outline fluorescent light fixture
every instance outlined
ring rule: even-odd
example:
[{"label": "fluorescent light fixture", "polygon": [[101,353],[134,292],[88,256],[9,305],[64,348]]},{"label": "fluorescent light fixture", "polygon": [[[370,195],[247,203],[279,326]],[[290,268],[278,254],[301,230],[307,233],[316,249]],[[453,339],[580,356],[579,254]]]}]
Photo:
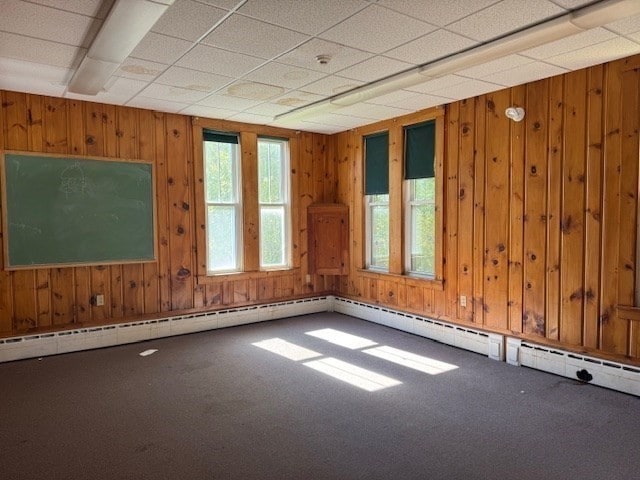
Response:
[{"label": "fluorescent light fixture", "polygon": [[175,0],[116,0],[102,26],[83,60],[70,81],[67,91],[88,95],[97,95],[102,89],[107,81],[120,65],[124,61],[163,14],[169,6],[173,4]]},{"label": "fluorescent light fixture", "polygon": [[628,17],[640,14],[640,0],[604,0],[597,3],[574,11],[551,20],[522,30],[468,50],[437,61],[422,65],[418,67],[354,89],[315,103],[276,116],[275,120],[301,119],[320,112],[324,113],[361,102],[398,90],[423,83],[430,79],[436,78],[513,54],[560,39]]}]

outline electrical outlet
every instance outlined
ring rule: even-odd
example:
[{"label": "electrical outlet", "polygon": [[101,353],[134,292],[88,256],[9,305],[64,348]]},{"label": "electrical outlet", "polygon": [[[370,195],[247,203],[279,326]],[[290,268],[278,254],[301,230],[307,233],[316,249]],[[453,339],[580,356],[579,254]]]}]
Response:
[{"label": "electrical outlet", "polygon": [[310,284],[311,282],[311,276],[312,275],[308,274],[306,275],[306,279],[305,279],[307,284]]},{"label": "electrical outlet", "polygon": [[96,302],[96,306],[104,306],[104,295],[102,294],[98,294],[95,296]]},{"label": "electrical outlet", "polygon": [[462,307],[466,307],[467,305],[467,297],[463,295],[461,295],[460,298],[460,306]]}]

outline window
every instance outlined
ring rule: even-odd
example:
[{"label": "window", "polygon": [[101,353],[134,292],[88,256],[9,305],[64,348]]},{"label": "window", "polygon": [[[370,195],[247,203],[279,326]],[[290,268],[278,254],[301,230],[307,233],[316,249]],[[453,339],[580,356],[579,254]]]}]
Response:
[{"label": "window", "polygon": [[237,271],[241,270],[242,220],[242,209],[239,186],[240,182],[240,173],[238,153],[238,136],[204,130],[203,136],[206,219],[207,274],[211,274]]},{"label": "window", "polygon": [[435,147],[435,120],[423,123],[409,126],[405,128],[405,180],[404,203],[406,236],[405,253],[405,271],[409,273],[431,276],[435,276],[436,214]]},{"label": "window", "polygon": [[288,141],[280,139],[258,138],[258,190],[260,229],[260,267],[264,269],[281,268],[289,266],[290,262],[289,245],[290,232],[289,197],[289,170]]},{"label": "window", "polygon": [[367,268],[388,271],[389,267],[389,177],[388,173],[389,167],[388,159],[389,141],[388,131],[364,137],[365,171],[366,243]]}]

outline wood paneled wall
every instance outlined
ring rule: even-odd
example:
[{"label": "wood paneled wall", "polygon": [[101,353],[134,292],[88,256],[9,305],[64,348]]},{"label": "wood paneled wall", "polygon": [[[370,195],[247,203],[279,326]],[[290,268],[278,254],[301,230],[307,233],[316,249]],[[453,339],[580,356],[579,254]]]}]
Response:
[{"label": "wood paneled wall", "polygon": [[[635,287],[639,147],[638,132],[640,109],[640,56],[613,62],[446,105],[445,124],[444,193],[444,257],[443,288],[426,281],[398,275],[379,274],[362,270],[364,254],[361,202],[362,128],[335,135],[338,186],[337,199],[351,206],[351,256],[354,262],[349,277],[340,281],[340,292],[347,296],[550,344],[636,362],[640,360],[640,316],[633,307]],[[525,107],[527,117],[519,124],[504,117],[505,108],[515,105]],[[391,130],[403,119],[393,119],[385,127]],[[467,297],[467,307],[459,305],[462,294]]]},{"label": "wood paneled wall", "polygon": [[[272,301],[334,288],[332,278],[312,277],[310,282],[306,282],[306,206],[313,202],[333,202],[336,179],[328,137],[320,134],[298,133],[291,152],[293,191],[298,193],[292,200],[294,256],[293,263],[298,268],[277,272],[256,272],[241,277],[227,276],[214,283],[199,284],[196,277],[195,202],[201,201],[195,196],[192,118],[187,116],[12,92],[1,91],[0,149],[24,151],[148,160],[154,162],[157,185],[158,261],[151,263],[4,271],[0,260],[0,336],[74,326],[110,323],[124,319],[134,319],[161,312],[202,310],[223,306]],[[105,294],[105,306],[92,305],[90,298],[97,293]],[[245,130],[241,124],[232,124],[229,129]],[[247,126],[246,130],[256,132],[256,126]]]}]

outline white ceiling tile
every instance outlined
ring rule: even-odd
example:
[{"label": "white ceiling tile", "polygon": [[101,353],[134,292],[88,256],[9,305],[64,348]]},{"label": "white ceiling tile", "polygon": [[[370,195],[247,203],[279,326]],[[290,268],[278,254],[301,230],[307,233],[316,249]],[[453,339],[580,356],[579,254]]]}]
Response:
[{"label": "white ceiling tile", "polygon": [[378,4],[432,24],[440,26],[444,26],[461,19],[497,2],[499,0],[449,0],[445,1],[441,0],[423,0],[419,1],[411,0],[378,0]]},{"label": "white ceiling tile", "polygon": [[483,79],[490,82],[508,86],[513,86],[550,77],[555,75],[559,75],[567,72],[568,70],[557,66],[548,64],[541,62],[535,62],[517,67],[509,70],[505,70],[485,77]]},{"label": "white ceiling tile", "polygon": [[624,18],[615,22],[605,25],[606,28],[617,33],[622,34],[629,34],[634,33],[640,31],[640,15],[636,15],[630,17]]},{"label": "white ceiling tile", "polygon": [[168,67],[167,65],[129,57],[123,62],[114,75],[122,77],[142,80],[151,81]]},{"label": "white ceiling tile", "polygon": [[297,88],[316,81],[325,76],[325,75],[319,72],[315,71],[282,64],[274,62],[269,62],[246,75],[245,78],[270,84],[290,88]]},{"label": "white ceiling tile", "polygon": [[198,105],[201,105],[228,110],[233,110],[238,112],[257,105],[264,102],[262,100],[256,99],[248,99],[215,93],[198,102]]},{"label": "white ceiling tile", "polygon": [[630,39],[636,42],[636,43],[640,43],[640,32],[638,32],[636,33],[627,35],[629,38]]},{"label": "white ceiling tile", "polygon": [[273,120],[272,116],[259,115],[251,113],[245,112],[241,112],[229,117],[229,120],[254,124],[261,124],[265,125],[269,122]]},{"label": "white ceiling tile", "polygon": [[367,82],[371,82],[411,68],[413,64],[407,63],[381,56],[377,56],[360,63],[339,72],[339,75],[345,77]]},{"label": "white ceiling tile", "polygon": [[0,18],[0,30],[6,32],[13,33],[74,46],[85,46],[85,39],[93,22],[92,18],[86,16],[25,2],[12,1],[3,3]]},{"label": "white ceiling tile", "polygon": [[[340,127],[327,125],[311,122],[303,121],[299,121],[292,125],[282,124],[273,122],[271,125],[303,131],[329,135],[341,132],[345,130],[345,127]],[[356,120],[354,120],[354,127],[362,125]]]},{"label": "white ceiling tile", "polygon": [[332,75],[304,87],[304,91],[325,96],[331,96],[348,91],[364,84],[365,83],[360,81],[341,77],[336,75]]},{"label": "white ceiling tile", "polygon": [[[317,38],[313,38],[302,45],[287,53],[277,59],[278,62],[294,65],[300,67],[319,71],[327,74],[331,74],[372,57],[371,53],[347,47],[334,42],[330,42]],[[323,66],[315,59],[319,55],[326,55],[330,57],[329,62]]]},{"label": "white ceiling tile", "polygon": [[238,15],[233,15],[227,19],[202,41],[202,43],[231,51],[247,54],[267,59],[272,58],[285,52],[308,39],[307,35]]},{"label": "white ceiling tile", "polygon": [[163,100],[148,98],[147,97],[137,96],[127,103],[128,106],[165,112],[172,113],[176,113],[181,111],[188,107],[189,105],[185,103],[174,102],[167,100]]},{"label": "white ceiling tile", "polygon": [[38,77],[31,77],[13,76],[0,71],[0,90],[7,90],[60,97],[62,97],[66,87],[63,85],[54,84]]},{"label": "white ceiling tile", "polygon": [[360,103],[353,105],[340,108],[335,111],[336,114],[351,116],[354,116],[376,120],[382,120],[403,115],[411,111],[407,109],[403,109],[381,105]]},{"label": "white ceiling tile", "polygon": [[241,77],[264,62],[264,60],[250,56],[203,45],[198,45],[177,62],[176,65],[200,71],[235,77]]},{"label": "white ceiling tile", "polygon": [[640,44],[631,41],[621,37],[567,53],[545,59],[546,62],[572,70],[575,70],[602,63],[623,57],[635,54],[640,53]]},{"label": "white ceiling tile", "polygon": [[274,98],[281,95],[286,91],[283,87],[244,80],[240,80],[220,90],[219,94],[235,97],[242,99],[264,101]]},{"label": "white ceiling tile", "polygon": [[114,0],[33,0],[29,0],[34,3],[51,7],[96,18],[105,18],[110,9]]},{"label": "white ceiling tile", "polygon": [[581,32],[577,34],[527,50],[521,52],[522,55],[537,59],[542,59],[576,50],[584,47],[588,45],[596,44],[616,37],[615,34],[603,28],[596,28],[587,31]]},{"label": "white ceiling tile", "polygon": [[191,115],[200,117],[218,119],[227,119],[238,112],[235,110],[229,110],[218,108],[200,105],[191,105],[184,109],[179,112],[186,115]]},{"label": "white ceiling tile", "polygon": [[556,4],[563,8],[568,9],[574,9],[591,4],[594,0],[551,0]]},{"label": "white ceiling tile", "polygon": [[292,107],[273,103],[265,103],[249,108],[245,110],[245,112],[265,116],[274,117],[277,115],[282,114],[292,109]]},{"label": "white ceiling tile", "polygon": [[478,42],[469,39],[460,35],[445,30],[439,29],[388,52],[384,55],[419,65],[427,63],[476,45]]},{"label": "white ceiling tile", "polygon": [[191,0],[179,0],[174,3],[162,16],[153,27],[151,31],[187,40],[196,41],[229,12],[227,10],[221,9],[208,5],[201,4]]},{"label": "white ceiling tile", "polygon": [[220,88],[232,82],[233,78],[220,75],[212,74],[174,66],[171,67],[156,79],[156,83],[174,86],[184,88],[191,90],[197,90],[207,92],[211,92]]},{"label": "white ceiling tile", "polygon": [[372,4],[363,10],[321,34],[322,38],[373,53],[382,53],[405,43],[432,31],[436,28],[428,23],[419,21],[405,15]]},{"label": "white ceiling tile", "polygon": [[461,83],[455,84],[431,92],[431,94],[455,99],[458,100],[472,97],[486,93],[500,90],[504,88],[503,86],[475,79],[470,79]]},{"label": "white ceiling tile", "polygon": [[242,0],[198,0],[204,3],[208,4],[229,10],[231,10],[242,5],[245,2]]},{"label": "white ceiling tile", "polygon": [[321,32],[357,12],[367,5],[367,1],[359,0],[324,0],[320,2],[316,0],[271,0],[270,2],[262,0],[250,0],[239,9],[239,13],[304,33],[314,35]]},{"label": "white ceiling tile", "polygon": [[504,0],[498,3],[448,26],[447,29],[476,40],[486,41],[526,27],[565,12],[565,10],[547,0],[537,0],[533,2],[529,0]]},{"label": "white ceiling tile", "polygon": [[473,78],[483,78],[494,73],[531,63],[533,61],[529,58],[513,54],[515,55],[510,55],[472,67],[456,71],[456,75],[458,75]]},{"label": "white ceiling tile", "polygon": [[177,60],[191,47],[192,43],[184,40],[171,37],[153,32],[149,32],[137,46],[129,56],[166,64],[172,64]]},{"label": "white ceiling tile", "polygon": [[57,86],[65,86],[70,79],[74,71],[72,69],[23,61],[19,60],[0,57],[0,74],[12,77],[38,80],[38,82],[51,83]]},{"label": "white ceiling tile", "polygon": [[161,99],[190,104],[198,101],[207,96],[207,91],[195,90],[154,83],[145,88],[139,95],[149,98]]},{"label": "white ceiling tile", "polygon": [[319,101],[325,98],[324,96],[302,91],[294,90],[286,92],[283,96],[272,98],[270,102],[290,109],[298,107]]},{"label": "white ceiling tile", "polygon": [[366,123],[371,123],[371,118],[360,117],[356,116],[350,116],[332,113],[323,113],[315,115],[313,117],[306,119],[308,122],[312,123],[328,125],[343,128],[351,128],[362,125]]},{"label": "white ceiling tile", "polygon": [[406,90],[398,90],[393,92],[389,93],[367,100],[367,103],[371,103],[376,104],[393,106],[393,103],[401,101],[407,98],[418,94],[412,91]]},{"label": "white ceiling tile", "polygon": [[28,37],[2,32],[0,30],[0,57],[4,57],[67,68],[74,68],[79,62],[78,58],[84,56],[85,50],[80,48]]}]

